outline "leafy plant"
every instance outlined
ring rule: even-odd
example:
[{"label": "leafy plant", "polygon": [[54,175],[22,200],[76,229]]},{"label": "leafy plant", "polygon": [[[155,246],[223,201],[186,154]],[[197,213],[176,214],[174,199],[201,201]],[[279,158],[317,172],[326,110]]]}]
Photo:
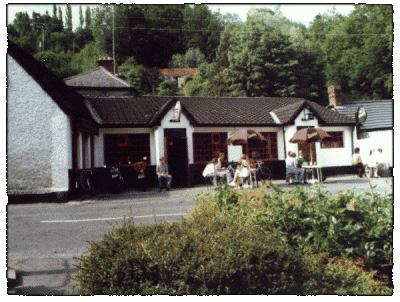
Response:
[{"label": "leafy plant", "polygon": [[307,282],[313,275],[299,253],[295,252],[287,246],[256,226],[243,225],[238,221],[227,217],[195,216],[184,220],[180,223],[159,223],[148,226],[136,226],[129,221],[105,235],[100,242],[92,242],[88,253],[78,260],[79,271],[76,277],[78,284],[77,293],[83,295],[106,294],[130,295],[137,294],[143,295],[156,294],[182,295],[239,294],[302,294],[306,288]]}]

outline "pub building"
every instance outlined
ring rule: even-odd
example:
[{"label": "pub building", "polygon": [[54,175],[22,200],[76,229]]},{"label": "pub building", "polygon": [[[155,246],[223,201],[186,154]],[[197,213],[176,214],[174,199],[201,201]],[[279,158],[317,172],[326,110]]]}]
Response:
[{"label": "pub building", "polygon": [[[302,149],[304,155],[311,159],[311,153],[314,162],[323,167],[324,176],[341,173],[353,173],[351,160],[353,145],[352,135],[355,124],[353,119],[325,107],[301,98],[272,97],[268,98],[232,98],[138,96],[134,97],[90,97],[86,98],[90,110],[99,120],[99,135],[95,137],[95,166],[124,164],[137,162],[145,158],[149,162],[148,177],[156,186],[155,168],[160,157],[165,157],[175,187],[193,186],[204,182],[202,172],[207,162],[218,156],[219,152],[224,152],[226,162],[237,161],[242,153],[246,153],[245,146],[226,145],[227,137],[239,128],[245,127],[262,133],[268,142],[261,143],[249,141],[247,154],[258,161],[263,161],[272,170],[272,179],[285,179],[285,159],[289,151],[297,152]],[[289,141],[296,131],[305,127],[318,127],[328,132],[332,137],[321,142],[306,144],[293,144]]]},{"label": "pub building", "polygon": [[[131,165],[144,160],[147,165],[146,178],[150,186],[157,186],[155,168],[161,156],[165,158],[173,179],[173,187],[189,187],[204,183],[202,172],[206,164],[221,152],[225,152],[225,164],[231,161],[237,161],[242,153],[265,163],[271,170],[273,179],[284,179],[286,174],[285,159],[289,151],[297,153],[302,150],[303,154],[322,167],[323,175],[354,173],[351,160],[355,144],[354,135],[356,127],[355,118],[302,98],[284,97],[187,97],[141,96],[119,76],[114,74],[110,60],[100,60],[97,69],[63,80],[58,78],[31,56],[10,41],[7,56],[7,196],[22,197],[31,201],[33,195],[39,195],[41,201],[45,193],[51,199],[66,199],[74,189],[79,173],[118,165],[124,169],[125,177],[129,179]],[[244,127],[258,131],[268,139],[266,143],[249,142],[248,147],[227,145],[225,140],[237,129]],[[295,144],[288,142],[298,130],[305,127],[318,127],[328,132],[332,138],[310,144]],[[330,93],[330,98],[339,97],[334,93]]]}]

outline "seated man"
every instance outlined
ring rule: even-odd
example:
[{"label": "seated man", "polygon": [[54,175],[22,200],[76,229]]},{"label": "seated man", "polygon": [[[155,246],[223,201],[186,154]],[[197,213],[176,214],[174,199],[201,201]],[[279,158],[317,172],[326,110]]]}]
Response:
[{"label": "seated man", "polygon": [[304,173],[303,169],[298,167],[296,157],[296,153],[289,151],[288,154],[288,156],[285,161],[286,163],[286,174],[288,175],[292,174],[294,176],[296,184],[297,183],[303,183],[304,181]]},{"label": "seated man", "polygon": [[173,176],[169,175],[167,163],[166,165],[164,157],[161,157],[159,161],[159,163],[156,168],[156,173],[158,177],[159,188],[159,192],[163,191],[162,190],[164,181],[167,181],[167,190],[168,192],[171,188],[172,181],[172,177]]}]

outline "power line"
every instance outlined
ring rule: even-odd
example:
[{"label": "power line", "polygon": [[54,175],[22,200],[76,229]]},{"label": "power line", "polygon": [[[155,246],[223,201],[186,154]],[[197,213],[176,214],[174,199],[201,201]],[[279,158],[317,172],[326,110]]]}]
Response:
[{"label": "power line", "polygon": [[[142,30],[156,31],[160,31],[183,32],[215,32],[220,33],[226,31],[224,30],[198,29],[169,28],[141,27],[131,27],[119,26],[113,28],[118,29]],[[332,36],[367,36],[392,35],[389,33],[357,33],[353,34],[347,33],[334,33],[336,34],[329,33],[325,33],[307,32],[302,35]],[[21,22],[17,22],[18,24],[41,25],[51,25],[51,23],[37,23]],[[106,25],[91,25],[90,28],[95,28],[108,27],[108,28],[111,26],[104,24]],[[264,33],[264,31],[241,31],[241,33]]]}]

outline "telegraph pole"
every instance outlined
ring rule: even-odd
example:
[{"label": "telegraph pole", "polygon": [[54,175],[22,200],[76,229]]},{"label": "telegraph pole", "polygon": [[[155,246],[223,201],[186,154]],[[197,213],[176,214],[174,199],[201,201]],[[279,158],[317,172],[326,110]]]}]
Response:
[{"label": "telegraph pole", "polygon": [[114,75],[116,72],[116,70],[115,66],[116,68],[115,55],[115,27],[114,20],[115,10],[114,12],[115,8],[113,4],[112,9],[113,7],[112,14],[112,22],[113,30],[112,28],[113,36],[112,34],[113,40],[113,61]]}]

